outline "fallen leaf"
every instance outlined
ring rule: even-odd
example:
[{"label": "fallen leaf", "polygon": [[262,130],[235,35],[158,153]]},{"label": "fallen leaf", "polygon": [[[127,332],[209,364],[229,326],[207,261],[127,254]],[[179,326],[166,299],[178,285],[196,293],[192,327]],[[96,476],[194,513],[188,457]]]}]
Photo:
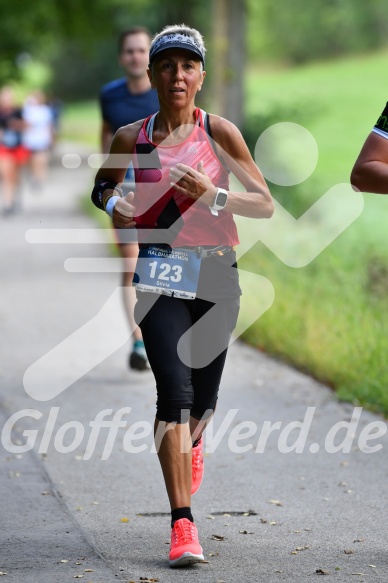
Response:
[{"label": "fallen leaf", "polygon": [[352,554],[355,552],[351,549],[345,549],[344,552],[346,554]]},{"label": "fallen leaf", "polygon": [[272,504],[279,506],[283,506],[283,503],[281,501],[277,500],[275,500],[271,499],[270,502]]},{"label": "fallen leaf", "polygon": [[295,530],[292,532],[296,533],[300,533],[302,531],[300,530]]},{"label": "fallen leaf", "polygon": [[358,572],[356,573],[351,573],[351,575],[366,576],[364,573]]},{"label": "fallen leaf", "polygon": [[268,520],[263,518],[260,518],[261,523],[268,523]]},{"label": "fallen leaf", "polygon": [[231,517],[231,515],[227,513],[224,513],[223,516],[226,517]]},{"label": "fallen leaf", "polygon": [[210,552],[208,556],[210,557],[215,556],[219,556],[219,552],[217,551],[213,553],[211,551],[211,554]]},{"label": "fallen leaf", "polygon": [[19,473],[21,472],[17,472],[11,471],[9,473],[9,477],[12,478],[19,478],[21,474]]},{"label": "fallen leaf", "polygon": [[213,534],[211,538],[213,539],[211,540],[222,541],[225,539],[225,536]]},{"label": "fallen leaf", "polygon": [[309,549],[309,546],[304,546],[302,547],[296,547],[295,550],[297,551],[301,551]]},{"label": "fallen leaf", "polygon": [[273,572],[278,573],[283,573],[283,571],[281,570],[276,570]]},{"label": "fallen leaf", "polygon": [[9,575],[7,574],[9,573],[5,572],[0,571],[0,576],[2,576]]},{"label": "fallen leaf", "polygon": [[371,564],[369,565],[368,566],[372,568],[376,568],[376,566]]},{"label": "fallen leaf", "polygon": [[254,534],[253,532],[249,532],[246,530],[240,530],[239,533],[242,534]]},{"label": "fallen leaf", "polygon": [[277,523],[277,521],[271,521],[267,524],[272,525],[276,525]]},{"label": "fallen leaf", "polygon": [[84,572],[94,572],[94,570],[89,568],[88,569],[84,569]]},{"label": "fallen leaf", "polygon": [[77,575],[73,576],[73,578],[82,578],[85,576],[82,574]]},{"label": "fallen leaf", "polygon": [[43,491],[42,490],[41,495],[50,495],[50,492],[48,491]]},{"label": "fallen leaf", "polygon": [[210,515],[206,517],[208,519],[215,520],[215,517],[211,515]]},{"label": "fallen leaf", "polygon": [[354,543],[359,542],[363,542],[367,539],[363,538],[359,538],[361,539],[356,539],[353,541]]},{"label": "fallen leaf", "polygon": [[121,523],[127,523],[129,522],[129,518],[126,517],[122,517],[120,520]]},{"label": "fallen leaf", "polygon": [[291,551],[291,554],[296,555],[298,554],[298,552],[294,550],[295,551]]},{"label": "fallen leaf", "polygon": [[98,505],[101,504],[97,501],[93,501],[92,505],[93,504],[94,505]]},{"label": "fallen leaf", "polygon": [[309,532],[310,530],[311,532],[311,528],[304,528],[304,530]]},{"label": "fallen leaf", "polygon": [[316,572],[318,574],[325,575],[329,575],[330,573],[331,572],[323,569],[317,569]]},{"label": "fallen leaf", "polygon": [[69,561],[65,559],[61,560],[58,562],[63,563],[68,563]]},{"label": "fallen leaf", "polygon": [[78,565],[82,565],[82,562],[77,562],[74,564]]}]

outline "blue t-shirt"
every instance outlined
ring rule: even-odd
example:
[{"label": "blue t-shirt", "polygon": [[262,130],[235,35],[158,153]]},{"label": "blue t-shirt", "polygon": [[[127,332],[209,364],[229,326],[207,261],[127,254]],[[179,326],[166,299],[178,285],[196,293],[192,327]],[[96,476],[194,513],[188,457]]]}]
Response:
[{"label": "blue t-shirt", "polygon": [[113,133],[114,133],[121,127],[147,117],[159,110],[159,104],[156,90],[152,89],[140,94],[131,94],[128,89],[126,77],[110,82],[102,87],[100,95],[100,101],[103,120],[108,122]]}]

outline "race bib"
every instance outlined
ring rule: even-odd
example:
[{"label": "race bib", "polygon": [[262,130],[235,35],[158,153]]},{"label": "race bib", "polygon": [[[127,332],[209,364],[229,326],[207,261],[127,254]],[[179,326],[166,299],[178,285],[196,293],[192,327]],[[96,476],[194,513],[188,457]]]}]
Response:
[{"label": "race bib", "polygon": [[193,299],[196,297],[201,261],[201,257],[194,251],[181,248],[170,249],[155,245],[140,247],[138,259],[133,280],[133,284],[138,290],[156,293],[184,299]]}]

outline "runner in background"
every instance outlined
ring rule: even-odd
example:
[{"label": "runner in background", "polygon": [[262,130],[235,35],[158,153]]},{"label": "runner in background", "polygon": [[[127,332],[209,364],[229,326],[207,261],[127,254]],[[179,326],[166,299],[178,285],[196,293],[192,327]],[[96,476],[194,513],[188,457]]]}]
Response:
[{"label": "runner in background", "polygon": [[5,216],[14,213],[17,209],[16,199],[17,191],[20,181],[21,167],[28,159],[29,153],[22,144],[22,133],[24,126],[21,108],[16,104],[12,88],[8,86],[4,86],[0,91],[0,176],[2,180],[1,186],[3,202],[3,213]]},{"label": "runner in background", "polygon": [[47,179],[47,175],[49,160],[49,154],[52,147],[54,135],[53,118],[52,112],[46,101],[46,97],[44,93],[38,90],[30,94],[25,101],[22,114],[25,122],[25,127],[22,138],[22,143],[31,153],[30,161],[31,175],[30,183],[33,189],[37,191],[43,187]]},{"label": "runner in background", "polygon": [[[100,96],[100,101],[102,118],[101,141],[102,153],[108,153],[114,133],[121,127],[146,117],[159,110],[159,105],[156,91],[151,88],[147,73],[151,35],[145,27],[135,26],[121,33],[119,40],[119,62],[125,72],[125,77],[111,82],[103,86]],[[133,317],[134,306],[136,302],[135,290],[132,286],[133,274],[130,270],[127,261],[138,257],[138,248],[135,231],[131,229],[116,229],[119,248],[124,261],[124,267],[122,280],[124,305],[134,341],[129,360],[130,367],[139,370],[144,370],[148,368],[148,362],[140,329],[136,324]],[[127,172],[123,186],[124,190],[129,191],[134,189],[134,173],[131,166]]]},{"label": "runner in background", "polygon": [[383,111],[365,142],[356,161],[351,174],[351,184],[362,192],[371,192],[381,194],[388,194],[388,102]]}]

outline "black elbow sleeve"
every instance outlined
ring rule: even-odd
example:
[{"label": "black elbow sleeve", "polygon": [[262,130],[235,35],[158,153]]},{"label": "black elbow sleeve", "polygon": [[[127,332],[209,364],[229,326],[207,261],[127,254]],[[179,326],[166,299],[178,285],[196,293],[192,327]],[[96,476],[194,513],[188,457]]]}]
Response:
[{"label": "black elbow sleeve", "polygon": [[119,185],[118,187],[118,183],[111,181],[100,180],[96,182],[91,194],[91,199],[94,205],[101,210],[104,210],[103,201],[103,194],[105,190],[110,189],[116,190],[119,196],[124,196]]}]

